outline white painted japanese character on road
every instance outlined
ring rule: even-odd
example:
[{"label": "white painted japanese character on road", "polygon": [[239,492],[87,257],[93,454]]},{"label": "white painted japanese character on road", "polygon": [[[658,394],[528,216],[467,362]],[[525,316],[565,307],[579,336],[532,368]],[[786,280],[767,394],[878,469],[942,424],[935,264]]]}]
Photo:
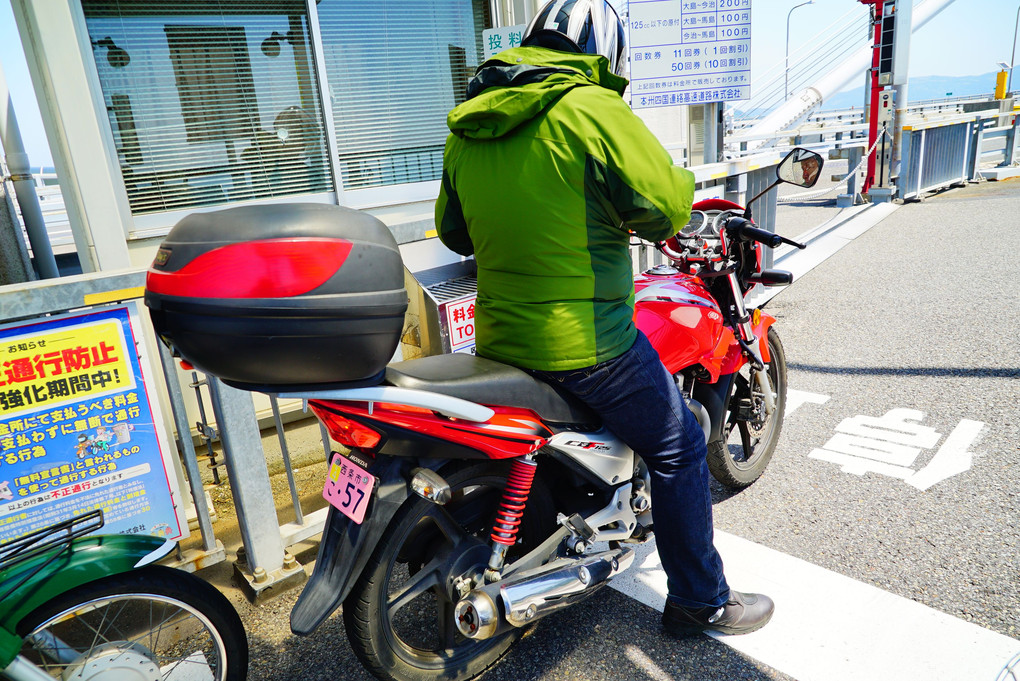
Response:
[{"label": "white painted japanese character on road", "polygon": [[810,457],[840,465],[845,473],[860,475],[872,472],[903,480],[908,484],[922,491],[953,476],[969,470],[972,464],[973,454],[969,449],[984,427],[982,422],[963,419],[947,437],[928,464],[916,471],[913,466],[922,451],[935,448],[942,436],[932,428],[921,425],[925,413],[911,409],[893,409],[881,417],[857,416],[842,421],[836,428],[836,434],[821,448],[811,450]]}]

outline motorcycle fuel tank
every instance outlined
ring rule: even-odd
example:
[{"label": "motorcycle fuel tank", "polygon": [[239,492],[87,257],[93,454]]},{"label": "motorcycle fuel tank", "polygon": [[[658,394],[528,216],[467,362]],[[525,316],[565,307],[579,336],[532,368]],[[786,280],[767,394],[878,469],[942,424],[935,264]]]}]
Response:
[{"label": "motorcycle fuel tank", "polygon": [[698,279],[669,268],[665,274],[653,274],[651,270],[635,278],[635,324],[649,339],[658,352],[664,364],[671,373],[696,363],[707,362],[714,357],[724,330],[723,317],[717,303]]}]

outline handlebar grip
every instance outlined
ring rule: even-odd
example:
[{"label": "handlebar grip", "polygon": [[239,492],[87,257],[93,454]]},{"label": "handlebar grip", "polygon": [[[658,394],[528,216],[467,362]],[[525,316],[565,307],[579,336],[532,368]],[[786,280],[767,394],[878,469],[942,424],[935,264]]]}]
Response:
[{"label": "handlebar grip", "polygon": [[753,241],[764,244],[771,248],[778,248],[783,242],[782,237],[778,235],[752,226],[752,223],[747,219],[739,217],[734,217],[727,220],[725,227],[726,232],[730,237],[740,241]]}]

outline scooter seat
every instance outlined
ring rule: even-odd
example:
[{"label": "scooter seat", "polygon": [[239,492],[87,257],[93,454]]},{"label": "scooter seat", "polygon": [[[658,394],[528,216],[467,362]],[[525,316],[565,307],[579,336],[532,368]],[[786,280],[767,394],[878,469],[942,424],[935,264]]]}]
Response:
[{"label": "scooter seat", "polygon": [[393,363],[387,366],[385,376],[387,383],[398,387],[437,393],[491,406],[494,405],[530,409],[545,421],[562,424],[581,424],[594,427],[600,423],[599,417],[579,399],[515,367],[469,354],[455,353]]}]

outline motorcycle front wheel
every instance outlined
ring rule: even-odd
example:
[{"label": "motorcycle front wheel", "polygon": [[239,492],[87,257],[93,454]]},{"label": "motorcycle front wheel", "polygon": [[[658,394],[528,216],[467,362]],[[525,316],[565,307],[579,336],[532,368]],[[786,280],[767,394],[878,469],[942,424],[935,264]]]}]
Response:
[{"label": "motorcycle front wheel", "polygon": [[213,587],[194,575],[161,566],[150,566],[95,581],[58,596],[35,610],[18,624],[18,633],[26,639],[20,654],[54,678],[97,681],[201,679],[205,681],[242,681],[247,677],[248,645],[243,626],[231,603]]},{"label": "motorcycle front wheel", "polygon": [[[412,495],[397,513],[343,607],[344,623],[355,654],[375,677],[389,681],[463,681],[476,677],[498,661],[522,635],[523,630],[515,629],[490,639],[476,640],[463,636],[457,628],[453,610],[459,597],[453,582],[466,574],[481,574],[491,553],[488,535],[505,486],[508,466],[487,461],[442,471],[453,493],[452,499],[442,506]],[[532,549],[545,537],[540,533],[544,517],[547,494],[541,491],[536,478],[515,545],[508,553],[508,562]]]},{"label": "motorcycle front wheel", "polygon": [[734,490],[740,490],[755,482],[763,473],[772,457],[782,429],[787,395],[787,369],[784,349],[777,332],[770,327],[767,339],[771,359],[767,371],[775,401],[775,409],[771,415],[766,412],[761,392],[747,365],[735,376],[728,402],[721,436],[708,441],[708,463],[711,473],[722,485]]}]

